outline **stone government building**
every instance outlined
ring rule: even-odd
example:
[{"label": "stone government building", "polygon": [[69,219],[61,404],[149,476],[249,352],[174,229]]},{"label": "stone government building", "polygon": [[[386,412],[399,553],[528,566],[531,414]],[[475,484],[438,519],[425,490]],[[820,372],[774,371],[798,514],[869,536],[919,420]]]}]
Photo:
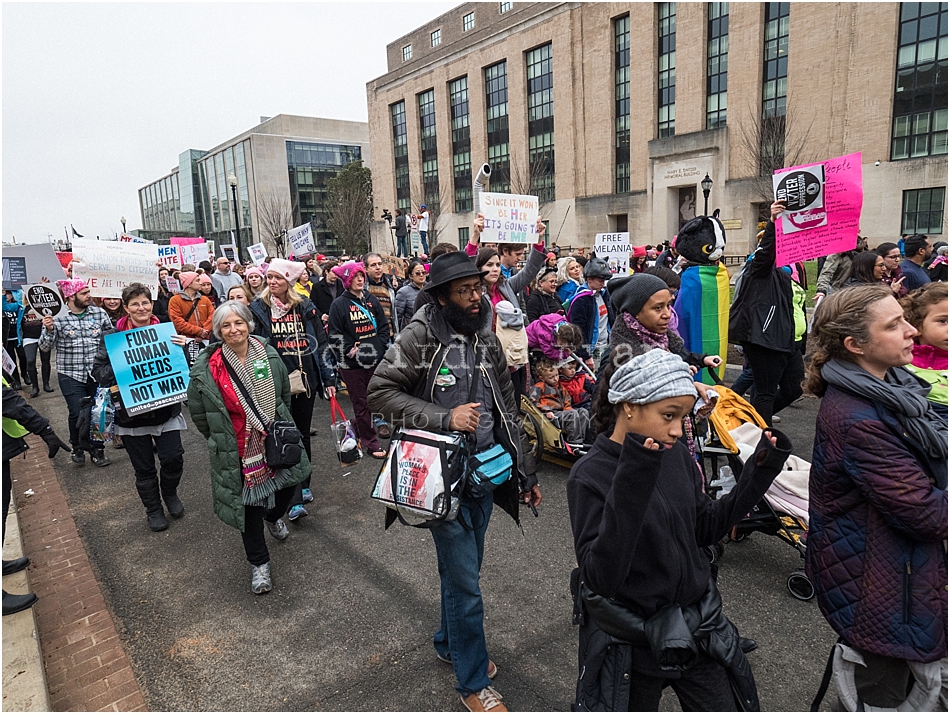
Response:
[{"label": "stone government building", "polygon": [[[947,3],[490,3],[465,3],[386,46],[389,72],[366,85],[376,206],[417,211],[420,203],[439,206],[438,240],[465,242],[472,220],[472,171],[488,160],[493,170],[490,190],[539,194],[551,241],[563,246],[592,246],[595,233],[629,230],[634,245],[653,244],[672,237],[685,219],[703,211],[702,179],[708,174],[712,182],[708,211],[718,208],[727,228],[728,255],[745,256],[754,245],[757,222],[767,208],[771,169],[861,151],[865,194],[861,230],[872,245],[917,231],[946,241],[947,131]],[[379,247],[390,247],[385,224],[376,223],[373,239]]]}]

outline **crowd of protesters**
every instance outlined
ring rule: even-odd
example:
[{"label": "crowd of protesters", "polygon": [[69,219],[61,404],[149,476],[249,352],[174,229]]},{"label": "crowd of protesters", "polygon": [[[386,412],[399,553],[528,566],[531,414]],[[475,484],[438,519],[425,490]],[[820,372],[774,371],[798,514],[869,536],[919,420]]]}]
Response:
[{"label": "crowd of protesters", "polygon": [[[4,521],[9,507],[9,461],[26,447],[21,437],[31,430],[47,440],[50,458],[66,445],[16,391],[51,392],[51,352],[68,414],[70,456],[75,465],[109,466],[105,443],[91,439],[83,411],[99,388],[117,384],[103,338],[109,334],[169,321],[192,369],[187,401],[130,416],[117,407],[112,444],[127,451],[150,530],[161,531],[186,512],[177,492],[184,471],[181,433],[189,420],[209,443],[213,511],[241,534],[255,595],[271,591],[273,574],[264,532],[282,541],[311,502],[312,436],[331,438],[312,427],[315,403],[345,389],[352,405],[354,431],[365,454],[381,461],[395,426],[425,423],[429,429],[468,432],[476,455],[500,450],[508,460],[511,477],[491,493],[461,493],[458,517],[431,527],[441,578],[441,624],[432,641],[438,658],[453,665],[460,699],[471,711],[507,711],[491,681],[499,669],[487,654],[479,573],[493,504],[519,522],[521,504],[536,511],[542,494],[520,414],[526,399],[571,442],[588,445],[568,479],[568,500],[578,565],[572,588],[580,628],[578,708],[656,711],[663,688],[672,686],[685,710],[756,710],[759,702],[746,654],[750,647],[723,612],[715,572],[700,547],[718,542],[761,498],[793,449],[776,415],[807,392],[822,398],[813,456],[807,565],[822,611],[843,641],[862,655],[871,673],[861,696],[872,706],[895,706],[904,700],[915,665],[937,667],[947,681],[947,246],[915,234],[870,249],[860,236],[854,250],[828,257],[817,275],[816,306],[807,305],[804,265],[777,266],[775,221],[785,208],[777,202],[738,278],[729,321],[729,338],[744,354],[744,371],[733,387],[739,395],[752,388],[751,404],[767,425],[733,492],[714,501],[703,491],[693,430],[716,400],[693,376],[726,358],[686,350],[673,306],[686,260],[673,243],[633,248],[628,272],[614,275],[604,259],[550,248],[539,220],[536,244],[483,245],[484,218],[477,215],[468,245],[427,244],[428,214],[421,221],[423,253],[407,260],[372,252],[356,257],[267,258],[261,265],[232,264],[227,258],[159,270],[158,295],[140,283],[127,286],[119,297],[93,299],[86,283],[69,277],[56,281],[67,307],[60,317],[29,318],[18,290],[4,293],[4,341],[14,369],[4,377]],[[267,431],[275,420],[294,425],[300,436],[296,463],[272,467],[266,453]],[[394,225],[400,256],[408,254],[407,219],[397,210]],[[36,597],[4,594],[4,615],[29,607]],[[4,563],[4,574],[26,567],[22,559]]]}]

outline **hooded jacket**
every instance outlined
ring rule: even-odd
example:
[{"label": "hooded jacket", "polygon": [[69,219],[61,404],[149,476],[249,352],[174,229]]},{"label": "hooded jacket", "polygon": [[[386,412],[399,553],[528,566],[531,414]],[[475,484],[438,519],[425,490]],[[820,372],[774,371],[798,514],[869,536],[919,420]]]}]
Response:
[{"label": "hooded jacket", "polygon": [[816,426],[814,451],[809,481],[809,525],[806,571],[816,589],[818,606],[829,623],[848,645],[881,655],[918,662],[932,662],[948,656],[947,542],[948,526],[947,463],[928,459],[887,408],[829,385],[821,403]]},{"label": "hooded jacket", "polygon": [[[429,304],[417,312],[407,328],[398,334],[394,343],[378,366],[368,385],[367,400],[372,413],[381,413],[388,422],[436,431],[449,431],[450,410],[433,403],[435,380],[457,336],[435,304]],[[511,479],[493,491],[493,500],[519,523],[519,481],[521,490],[528,491],[537,483],[534,461],[521,449],[522,437],[517,404],[507,365],[497,338],[487,327],[475,335],[476,349],[480,365],[489,380],[493,397],[492,411],[495,443],[501,445],[512,457],[519,480]],[[467,394],[460,391],[456,404],[468,402]],[[456,389],[466,390],[459,380]]]},{"label": "hooded jacket", "polygon": [[[359,299],[347,289],[331,305],[328,322],[329,342],[342,369],[373,369],[385,355],[390,339],[389,322],[377,298],[364,288]],[[360,343],[358,353],[352,358],[348,356],[357,341]]]},{"label": "hooded jacket", "polygon": [[790,353],[795,349],[794,335],[795,331],[791,278],[789,274],[775,266],[776,252],[775,223],[768,221],[762,240],[745,268],[730,311],[729,322],[729,341],[738,344],[748,343],[776,351]]}]

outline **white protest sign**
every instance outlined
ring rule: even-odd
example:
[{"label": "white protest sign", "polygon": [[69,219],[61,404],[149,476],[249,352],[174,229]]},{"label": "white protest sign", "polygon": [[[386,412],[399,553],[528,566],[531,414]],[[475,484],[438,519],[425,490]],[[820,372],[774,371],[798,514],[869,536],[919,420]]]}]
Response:
[{"label": "white protest sign", "polygon": [[783,234],[787,234],[827,225],[827,212],[823,210],[824,202],[825,173],[823,164],[817,164],[812,166],[802,167],[779,171],[773,175],[773,187],[776,200],[785,202],[786,209],[781,217]]},{"label": "white protest sign", "polygon": [[266,249],[263,243],[258,243],[248,247],[248,251],[251,258],[255,265],[262,265],[266,259]]},{"label": "white protest sign", "polygon": [[170,268],[181,268],[182,265],[179,253],[179,246],[173,245],[162,245],[158,247],[158,260],[162,266],[166,266]]},{"label": "white protest sign", "polygon": [[222,256],[223,257],[227,258],[229,262],[233,263],[237,262],[237,250],[235,245],[231,244],[229,245],[221,245],[220,248]]},{"label": "white protest sign", "polygon": [[539,207],[539,200],[536,196],[482,192],[480,196],[480,211],[485,217],[485,227],[481,235],[481,242],[508,243],[537,243],[537,223]]},{"label": "white protest sign", "polygon": [[35,284],[24,286],[24,296],[29,307],[43,317],[47,316],[58,317],[66,308],[65,302],[59,290],[53,284]]},{"label": "white protest sign", "polygon": [[2,368],[5,373],[12,375],[17,368],[16,362],[12,358],[7,352],[4,347],[2,350]]},{"label": "white protest sign", "polygon": [[619,233],[599,233],[595,235],[594,252],[598,258],[606,260],[612,273],[626,276],[629,272],[631,249],[629,231]]},{"label": "white protest sign", "polygon": [[155,264],[158,258],[158,246],[151,244],[123,243],[96,240],[85,238],[74,238],[72,242],[74,265],[73,272],[74,278],[87,280],[93,297],[120,297],[123,289],[133,283],[141,283],[150,288],[153,300],[158,296],[158,270]]},{"label": "white protest sign", "polygon": [[287,231],[287,237],[292,247],[294,257],[298,258],[315,253],[315,247],[310,222],[294,228]]},{"label": "white protest sign", "polygon": [[120,242],[145,243],[149,243],[150,241],[126,234],[124,234],[119,237]]},{"label": "white protest sign", "polygon": [[180,258],[182,265],[188,264],[196,266],[201,262],[209,259],[208,249],[206,243],[199,243],[190,245],[181,245],[177,246],[179,250]]},{"label": "white protest sign", "polygon": [[182,290],[180,282],[177,278],[167,277],[166,280],[166,285],[169,292],[173,294],[177,294],[183,291]]}]

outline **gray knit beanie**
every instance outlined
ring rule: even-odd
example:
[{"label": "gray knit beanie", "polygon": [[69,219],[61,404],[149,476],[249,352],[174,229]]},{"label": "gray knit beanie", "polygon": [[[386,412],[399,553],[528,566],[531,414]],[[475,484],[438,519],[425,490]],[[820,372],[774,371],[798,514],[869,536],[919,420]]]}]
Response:
[{"label": "gray knit beanie", "polygon": [[680,356],[658,348],[637,356],[620,366],[609,381],[608,401],[613,404],[624,402],[635,404],[648,404],[675,397],[686,396],[698,397],[697,390],[688,365]]},{"label": "gray knit beanie", "polygon": [[661,290],[668,290],[669,288],[665,281],[654,275],[643,273],[637,273],[632,275],[615,278],[610,281],[609,289],[612,305],[616,313],[625,312],[635,316],[640,312],[647,301],[652,295]]}]

